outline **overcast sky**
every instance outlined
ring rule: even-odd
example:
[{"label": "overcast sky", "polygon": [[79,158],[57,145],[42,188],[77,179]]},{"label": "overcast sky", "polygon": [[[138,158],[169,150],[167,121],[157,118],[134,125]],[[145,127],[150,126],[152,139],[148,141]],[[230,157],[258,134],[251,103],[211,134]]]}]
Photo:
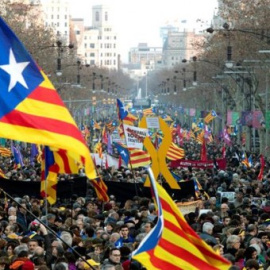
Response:
[{"label": "overcast sky", "polygon": [[123,60],[127,60],[127,54],[130,47],[136,47],[140,43],[148,43],[149,46],[162,46],[162,42],[159,35],[159,28],[168,22],[172,23],[178,21],[178,22],[186,20],[187,21],[185,25],[190,29],[197,28],[206,28],[210,25],[212,17],[217,10],[217,0],[167,0],[163,1],[151,0],[138,0],[134,1],[128,0],[76,0],[70,0],[72,17],[80,18],[84,18],[87,25],[91,25],[91,17],[92,5],[103,4],[110,6],[114,15],[115,23],[115,29],[119,36],[120,48]]}]

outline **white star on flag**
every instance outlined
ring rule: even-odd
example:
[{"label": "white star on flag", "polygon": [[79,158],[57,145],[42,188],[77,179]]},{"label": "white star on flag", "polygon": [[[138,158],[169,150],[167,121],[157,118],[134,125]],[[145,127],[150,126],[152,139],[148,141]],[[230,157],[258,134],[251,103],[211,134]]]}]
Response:
[{"label": "white star on flag", "polygon": [[9,64],[4,65],[0,65],[0,68],[7,72],[10,76],[10,81],[8,89],[8,92],[10,92],[15,86],[18,81],[22,86],[23,86],[28,89],[28,87],[22,75],[22,73],[27,66],[31,62],[19,62],[21,63],[16,62],[16,60],[13,52],[11,48],[10,50],[9,60]]}]

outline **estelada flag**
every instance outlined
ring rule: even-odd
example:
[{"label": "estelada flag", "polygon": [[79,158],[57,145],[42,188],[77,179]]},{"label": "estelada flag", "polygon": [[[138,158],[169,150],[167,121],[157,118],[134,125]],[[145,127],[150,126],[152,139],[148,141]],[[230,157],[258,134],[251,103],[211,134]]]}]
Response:
[{"label": "estelada flag", "polygon": [[84,165],[86,174],[88,178],[92,179],[96,178],[96,174],[90,152],[78,127],[55,89],[48,78],[35,62],[17,37],[4,21],[0,17],[0,83],[1,87],[0,102],[0,137],[5,138],[54,147],[60,149],[67,150],[68,154],[75,160]]}]

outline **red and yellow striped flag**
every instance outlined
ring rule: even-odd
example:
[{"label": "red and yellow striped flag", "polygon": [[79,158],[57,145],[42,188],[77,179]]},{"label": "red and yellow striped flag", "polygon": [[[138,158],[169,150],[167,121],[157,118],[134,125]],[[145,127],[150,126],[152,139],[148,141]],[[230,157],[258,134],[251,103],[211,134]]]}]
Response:
[{"label": "red and yellow striped flag", "polygon": [[41,189],[40,193],[43,198],[46,198],[51,205],[55,203],[57,198],[57,182],[58,182],[57,178],[58,174],[62,173],[73,174],[77,174],[79,169],[79,164],[68,155],[66,150],[60,149],[54,149],[54,151],[48,147],[44,147],[42,155],[41,170]]},{"label": "red and yellow striped flag", "polygon": [[4,157],[10,157],[12,154],[11,150],[7,148],[3,147],[0,147],[0,155]]},{"label": "red and yellow striped flag", "polygon": [[0,169],[0,178],[8,179],[8,178],[5,174],[1,168]]},{"label": "red and yellow striped flag", "polygon": [[128,115],[122,120],[123,122],[123,124],[134,126],[134,123],[137,119],[138,121],[138,118],[130,113],[128,113]]},{"label": "red and yellow striped flag", "polygon": [[153,108],[148,108],[143,110],[143,114],[144,116],[155,115],[154,111],[153,113]]},{"label": "red and yellow striped flag", "polygon": [[204,119],[204,122],[207,124],[215,118],[217,117],[217,115],[215,111],[213,110],[207,114]]},{"label": "red and yellow striped flag", "polygon": [[107,186],[101,177],[97,177],[99,178],[93,179],[90,181],[92,184],[95,190],[97,196],[100,201],[108,202],[109,201],[109,197],[107,193],[108,188],[107,187]]},{"label": "red and yellow striped flag", "polygon": [[4,21],[0,17],[0,37],[2,45],[0,59],[0,78],[1,92],[0,101],[1,105],[0,112],[0,137],[53,147],[67,150],[71,157],[84,165],[87,177],[91,179],[96,177],[94,165],[90,153],[89,149],[85,143],[81,133],[71,115],[52,84],[48,78],[32,58],[20,41]]},{"label": "red and yellow striped flag", "polygon": [[179,147],[174,143],[171,143],[171,144],[167,152],[166,158],[170,160],[176,160],[183,159],[185,157],[185,153],[184,149],[183,149]]},{"label": "red and yellow striped flag", "polygon": [[100,159],[101,158],[102,160],[103,157],[102,144],[103,143],[100,142],[96,143],[94,150],[96,154],[97,152],[98,154]]},{"label": "red and yellow striped flag", "polygon": [[131,164],[132,168],[143,167],[147,166],[151,163],[151,159],[150,155],[146,152],[142,150],[138,149],[134,149],[129,148],[130,159],[129,163]]},{"label": "red and yellow striped flag", "polygon": [[150,177],[152,191],[158,212],[158,220],[155,226],[142,241],[137,249],[132,254],[132,258],[138,261],[149,270],[164,270],[166,269],[175,270],[229,270],[231,263],[216,253],[211,246],[204,242],[188,224],[177,206],[162,186],[159,185],[153,177]]}]

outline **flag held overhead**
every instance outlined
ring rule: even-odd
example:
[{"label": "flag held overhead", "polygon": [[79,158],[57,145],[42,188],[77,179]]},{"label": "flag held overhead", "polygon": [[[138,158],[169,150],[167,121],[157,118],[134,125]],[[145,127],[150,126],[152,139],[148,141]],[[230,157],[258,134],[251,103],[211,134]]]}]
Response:
[{"label": "flag held overhead", "polygon": [[47,77],[37,65],[18,38],[3,20],[4,19],[0,18],[0,80],[1,90],[0,101],[1,105],[0,112],[0,137],[23,141],[38,144],[45,145],[61,149],[67,150],[69,155],[74,159],[85,166],[86,176],[92,179],[96,178],[96,174],[89,150],[82,135],[72,117],[55,89]]}]

